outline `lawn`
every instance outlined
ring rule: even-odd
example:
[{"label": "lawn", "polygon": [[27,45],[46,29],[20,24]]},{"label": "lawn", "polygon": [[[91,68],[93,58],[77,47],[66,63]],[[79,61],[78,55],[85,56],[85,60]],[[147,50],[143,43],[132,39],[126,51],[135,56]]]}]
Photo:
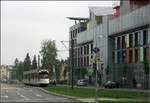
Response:
[{"label": "lawn", "polygon": [[[76,97],[85,98],[91,98],[95,97],[95,89],[93,88],[80,88],[74,87],[74,89],[71,89],[71,87],[63,86],[50,86],[46,87],[41,87],[44,89],[48,91],[60,94],[72,96]],[[98,97],[105,98],[148,98],[149,96],[149,94],[147,93],[142,92],[128,91],[115,90],[111,89],[99,89],[98,92]]]},{"label": "lawn", "polygon": [[141,101],[143,102],[135,101],[111,101],[106,100],[102,101],[98,101],[98,103],[148,103],[150,102],[145,102]]}]

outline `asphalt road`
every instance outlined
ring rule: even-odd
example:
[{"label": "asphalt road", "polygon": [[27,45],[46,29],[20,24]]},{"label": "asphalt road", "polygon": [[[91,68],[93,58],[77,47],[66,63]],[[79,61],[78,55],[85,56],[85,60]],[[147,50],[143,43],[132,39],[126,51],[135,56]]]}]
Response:
[{"label": "asphalt road", "polygon": [[63,103],[70,102],[74,102],[78,103],[80,101],[73,99],[71,99],[66,97],[66,98],[50,94],[44,92],[40,90],[38,89],[40,88],[28,86],[22,85],[15,85],[1,84],[1,102],[20,102],[18,103],[27,102],[60,102],[58,103],[63,102]]}]

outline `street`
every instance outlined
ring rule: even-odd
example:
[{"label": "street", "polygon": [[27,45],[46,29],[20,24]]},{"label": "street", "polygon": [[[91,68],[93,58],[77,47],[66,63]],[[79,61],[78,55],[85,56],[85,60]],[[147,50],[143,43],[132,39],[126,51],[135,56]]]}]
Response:
[{"label": "street", "polygon": [[62,97],[49,94],[42,91],[37,88],[39,87],[35,87],[20,85],[13,85],[5,84],[1,84],[1,102],[20,102],[18,103],[25,102],[79,102],[79,101],[72,99],[65,97],[67,98]]}]

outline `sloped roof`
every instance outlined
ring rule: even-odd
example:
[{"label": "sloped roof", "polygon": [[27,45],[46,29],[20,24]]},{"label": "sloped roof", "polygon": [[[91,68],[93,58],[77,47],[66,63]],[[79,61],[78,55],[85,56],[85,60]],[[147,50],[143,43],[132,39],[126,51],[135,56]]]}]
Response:
[{"label": "sloped roof", "polygon": [[89,7],[89,10],[92,12],[97,16],[111,15],[115,13],[117,11],[111,7]]}]

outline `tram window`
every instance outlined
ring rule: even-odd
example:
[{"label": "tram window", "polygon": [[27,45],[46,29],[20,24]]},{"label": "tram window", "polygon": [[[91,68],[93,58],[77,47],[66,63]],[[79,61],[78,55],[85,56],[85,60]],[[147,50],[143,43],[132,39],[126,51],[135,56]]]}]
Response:
[{"label": "tram window", "polygon": [[43,79],[48,78],[48,74],[46,73],[41,73],[40,75],[40,79]]}]

